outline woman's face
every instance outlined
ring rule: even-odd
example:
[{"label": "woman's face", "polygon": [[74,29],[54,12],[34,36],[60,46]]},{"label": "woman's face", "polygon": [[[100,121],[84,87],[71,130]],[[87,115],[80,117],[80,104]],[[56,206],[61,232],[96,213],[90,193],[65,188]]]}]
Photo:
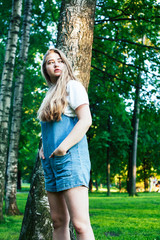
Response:
[{"label": "woman's face", "polygon": [[65,66],[65,65],[62,60],[59,54],[54,52],[51,52],[46,58],[46,70],[51,80],[54,81],[60,76]]}]

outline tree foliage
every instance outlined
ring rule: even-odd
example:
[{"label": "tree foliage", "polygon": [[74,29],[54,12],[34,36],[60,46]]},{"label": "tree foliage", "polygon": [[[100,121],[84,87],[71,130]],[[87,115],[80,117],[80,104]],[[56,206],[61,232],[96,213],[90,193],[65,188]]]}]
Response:
[{"label": "tree foliage", "polygon": [[[144,105],[144,100],[150,101],[149,97],[156,93],[159,88],[159,70],[158,66],[159,52],[158,40],[159,32],[156,30],[159,29],[159,14],[158,16],[159,7],[157,1],[107,1],[107,5],[105,1],[98,1],[95,23],[95,28],[93,50],[91,78],[89,92],[92,114],[93,112],[93,125],[90,131],[90,141],[91,157],[93,169],[92,175],[99,175],[103,172],[103,179],[107,176],[105,175],[106,163],[106,149],[110,146],[111,156],[111,173],[120,175],[125,174],[127,162],[132,129],[131,122],[132,116],[133,102],[135,98],[135,89],[138,84],[140,74],[141,76],[141,86],[140,105],[142,109]],[[111,117],[111,133],[107,131],[107,119]],[[138,155],[138,166],[143,164],[143,157]],[[139,146],[141,141],[141,133],[139,139]],[[124,106],[122,109],[121,101]],[[142,41],[143,36],[145,41]],[[152,85],[152,91],[150,89]]]}]

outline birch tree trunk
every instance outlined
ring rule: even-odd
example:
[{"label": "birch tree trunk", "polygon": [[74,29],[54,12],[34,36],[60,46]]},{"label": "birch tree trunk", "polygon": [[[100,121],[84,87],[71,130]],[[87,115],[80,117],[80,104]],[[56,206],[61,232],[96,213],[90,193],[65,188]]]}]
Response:
[{"label": "birch tree trunk", "polygon": [[[20,235],[19,240],[51,240],[52,238],[52,223],[50,217],[49,209],[49,205],[47,197],[44,186],[44,178],[43,171],[41,166],[41,162],[39,158],[39,154],[38,153],[35,166],[33,172],[30,191],[28,197],[24,216]],[[41,142],[39,147],[40,149],[41,144]]]},{"label": "birch tree trunk", "polygon": [[75,74],[78,79],[82,82],[86,89],[88,88],[90,77],[91,62],[92,50],[93,37],[94,25],[94,17],[96,4],[96,0],[66,0],[62,2],[60,20],[58,31],[57,48],[61,49],[66,55],[72,65]]},{"label": "birch tree trunk", "polygon": [[[73,66],[77,76],[87,88],[89,83],[90,75],[91,59],[92,45],[93,39],[94,19],[94,15],[96,3],[96,0],[63,0],[61,10],[59,27],[57,41],[57,47],[62,50],[66,54]],[[51,220],[49,214],[48,203],[44,189],[44,179],[40,178],[41,170],[41,166],[40,161],[38,156],[34,172],[34,181],[32,181],[29,195],[26,208],[20,236],[19,240],[48,240],[52,239],[52,235]],[[74,240],[75,238],[72,226],[70,232],[71,239]]]},{"label": "birch tree trunk", "polygon": [[5,172],[6,168],[7,154],[9,126],[9,116],[11,104],[12,92],[13,75],[15,60],[15,56],[17,47],[18,35],[20,27],[21,16],[22,6],[22,0],[13,0],[12,5],[12,14],[9,31],[8,33],[8,37],[6,49],[4,65],[3,70],[1,83],[0,102],[0,221],[3,217],[2,208],[3,204],[4,190]]},{"label": "birch tree trunk", "polygon": [[10,141],[8,159],[7,177],[6,196],[6,214],[11,215],[15,215],[20,214],[20,213],[17,206],[16,200],[17,186],[18,164],[18,150],[20,134],[21,118],[22,103],[23,99],[23,94],[24,76],[26,67],[26,63],[28,55],[29,42],[30,32],[31,10],[32,6],[32,0],[25,0],[24,16],[22,34],[21,40],[20,53],[19,59],[18,74],[19,74],[16,81],[14,93],[13,108],[13,112],[11,128]]}]

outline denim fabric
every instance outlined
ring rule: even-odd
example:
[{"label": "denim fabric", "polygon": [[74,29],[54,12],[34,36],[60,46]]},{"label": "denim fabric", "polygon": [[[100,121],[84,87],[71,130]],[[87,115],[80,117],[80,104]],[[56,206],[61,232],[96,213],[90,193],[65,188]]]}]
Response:
[{"label": "denim fabric", "polygon": [[90,160],[89,156],[87,139],[85,135],[81,141],[68,150],[64,156],[55,156],[52,158],[48,158],[51,154],[68,135],[71,131],[77,122],[78,121],[77,117],[69,117],[65,115],[62,115],[62,119],[58,122],[54,121],[48,122],[41,122],[42,136],[43,147],[45,159],[41,159],[44,172],[45,182],[45,187],[47,191],[53,192],[57,192],[69,189],[75,187],[83,185],[88,187],[89,183],[90,175]]}]

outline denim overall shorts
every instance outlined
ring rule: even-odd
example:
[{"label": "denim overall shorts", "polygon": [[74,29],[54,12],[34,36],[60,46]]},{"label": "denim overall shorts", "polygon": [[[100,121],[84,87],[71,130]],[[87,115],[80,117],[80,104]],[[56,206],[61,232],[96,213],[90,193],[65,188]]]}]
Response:
[{"label": "denim overall shorts", "polygon": [[90,171],[90,160],[89,156],[88,145],[86,135],[83,137],[81,141],[76,144],[71,148],[70,148],[64,156],[53,156],[52,158],[48,158],[51,154],[68,135],[71,131],[79,119],[76,117],[69,117],[63,114],[62,115],[61,121],[41,122],[42,136],[43,148],[45,159],[41,159],[42,165],[44,171],[45,185],[45,189],[50,192],[57,192],[61,191],[80,186],[84,186],[89,187]]}]

